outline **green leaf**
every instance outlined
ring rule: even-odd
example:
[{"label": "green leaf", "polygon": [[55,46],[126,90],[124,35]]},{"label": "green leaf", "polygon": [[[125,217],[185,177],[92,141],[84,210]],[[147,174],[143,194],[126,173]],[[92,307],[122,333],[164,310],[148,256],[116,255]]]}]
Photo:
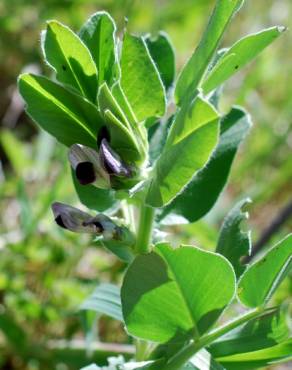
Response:
[{"label": "green leaf", "polygon": [[130,131],[132,132],[133,136],[137,142],[137,146],[139,147],[139,151],[141,154],[142,160],[144,160],[148,151],[148,139],[147,130],[145,126],[141,122],[137,122],[137,119],[121,86],[120,82],[116,82],[113,86],[111,92],[113,96],[123,112],[126,117],[127,121],[130,126]]},{"label": "green leaf", "polygon": [[24,74],[19,77],[18,84],[20,93],[27,105],[26,111],[34,121],[38,123],[41,127],[55,137],[59,141],[67,146],[78,143],[96,148],[96,138],[98,129],[101,127],[101,119],[98,110],[93,104],[56,83],[44,77],[38,76],[31,74]]},{"label": "green leaf", "polygon": [[139,162],[144,160],[144,158],[140,152],[138,145],[134,136],[114,114],[109,110],[104,110],[104,117],[106,125],[109,129],[110,133],[110,143],[112,148],[121,156],[124,161],[129,162]]},{"label": "green leaf", "polygon": [[101,11],[92,15],[82,27],[79,33],[80,38],[85,44],[89,50],[95,63],[98,73],[98,85],[101,86],[103,82],[107,82],[110,87],[117,76],[118,71],[118,67],[116,59],[115,38],[116,27],[113,19],[107,12]]},{"label": "green leaf", "polygon": [[107,110],[110,110],[129,131],[130,134],[131,130],[131,127],[124,112],[123,111],[113,95],[112,94],[107,84],[103,83],[100,87],[98,96],[98,100],[99,108],[102,114]]},{"label": "green leaf", "polygon": [[87,208],[92,209],[96,211],[101,212],[105,211],[115,206],[117,202],[114,195],[114,191],[105,189],[101,189],[96,187],[92,185],[81,185],[76,177],[75,171],[71,170],[72,177],[75,189],[79,199],[82,204],[84,204]]},{"label": "green leaf", "polygon": [[133,261],[134,257],[133,246],[134,248],[133,244],[125,243],[125,241],[107,240],[102,240],[100,243],[101,245],[116,256],[121,260],[124,262],[129,263]]},{"label": "green leaf", "polygon": [[248,322],[242,326],[231,331],[213,343],[211,345],[208,349],[214,357],[220,357],[255,351],[265,348],[271,347],[283,342],[288,339],[289,335],[287,312],[278,308],[271,309],[266,313],[259,317]]},{"label": "green leaf", "polygon": [[288,339],[288,340],[282,343],[269,348],[264,349],[241,354],[217,358],[217,361],[223,365],[225,369],[230,370],[245,370],[258,369],[269,365],[273,365],[279,362],[287,362],[292,359],[292,339]]},{"label": "green leaf", "polygon": [[178,113],[172,125],[163,151],[156,164],[152,181],[150,185],[146,201],[150,205],[154,207],[160,207],[171,201],[188,183],[197,171],[205,165],[217,142],[218,136],[218,126],[219,118],[217,113],[211,105],[201,97],[197,97],[189,107],[183,107]]},{"label": "green leaf", "polygon": [[111,92],[114,97],[122,110],[126,116],[133,129],[138,126],[137,119],[133,111],[125,94],[120,84],[120,82],[116,82],[113,86]]},{"label": "green leaf", "polygon": [[[110,132],[110,142],[112,147],[122,156],[124,160],[137,162],[144,161],[146,154],[145,146],[141,142],[142,138],[137,129],[137,123],[132,121],[131,125],[126,115],[108,87],[105,82],[99,89],[98,99],[99,107],[104,117]],[[122,102],[124,107],[131,109],[126,106],[127,102],[126,97]],[[122,93],[122,89],[118,92]],[[123,97],[119,94],[119,98]]]},{"label": "green leaf", "polygon": [[277,38],[286,29],[283,27],[271,27],[273,28],[266,29],[254,34],[249,35],[236,42],[224,55],[210,72],[202,84],[203,91],[206,94],[213,90],[242,68],[252,60]]},{"label": "green leaf", "polygon": [[95,65],[88,49],[74,32],[73,32],[67,27],[56,21],[49,21],[47,24],[47,29],[44,36],[43,45],[44,56],[48,63],[55,69],[57,79],[63,83],[71,86],[84,96],[94,103],[96,99],[97,89],[97,71]]},{"label": "green leaf", "polygon": [[227,258],[230,261],[234,268],[237,278],[239,278],[242,274],[247,267],[241,262],[242,257],[249,256],[251,249],[251,239],[250,232],[243,232],[241,229],[241,224],[243,221],[248,219],[248,213],[242,211],[247,204],[251,203],[250,199],[244,199],[236,204],[234,208],[229,212],[225,218],[222,226],[220,232],[219,238],[216,249],[216,252],[221,254]]},{"label": "green leaf", "polygon": [[229,22],[234,14],[244,2],[241,0],[217,0],[215,7],[203,36],[198,46],[191,57],[182,69],[177,81],[175,93],[176,99],[178,104],[182,104],[184,98],[191,100],[195,93],[204,74],[208,67]]},{"label": "green leaf", "polygon": [[177,249],[173,249],[167,243],[157,245],[152,253],[138,256],[130,266],[125,276],[121,292],[123,316],[128,330],[131,335],[156,342],[165,343],[171,339],[198,336],[204,333],[215,323],[222,312],[232,299],[234,295],[235,285],[235,277],[232,267],[224,257],[190,246],[182,246]]},{"label": "green leaf", "polygon": [[216,202],[224,187],[227,181],[231,166],[240,144],[246,136],[251,126],[250,117],[245,111],[238,107],[234,107],[227,115],[223,117],[220,123],[220,135],[219,142],[209,161],[206,166],[195,175],[189,184],[169,205],[164,208],[159,216],[160,220],[164,218],[168,213],[172,212],[181,215],[191,222],[197,221],[207,213],[209,212]]},{"label": "green leaf", "polygon": [[104,283],[97,286],[93,293],[84,301],[80,307],[80,310],[90,310],[100,314],[104,314],[113,318],[120,321],[123,321],[122,311],[121,308],[120,289],[116,286],[112,284]]},{"label": "green leaf", "polygon": [[139,122],[143,121],[147,118],[153,116],[161,116],[164,114],[166,105],[164,88],[157,69],[150,55],[145,42],[142,37],[137,37],[126,33],[123,42],[121,60],[121,86]]},{"label": "green leaf", "polygon": [[168,90],[172,85],[174,81],[175,75],[175,55],[173,46],[167,34],[163,32],[159,32],[159,34],[155,37],[148,36],[145,40],[149,51],[151,56],[157,67],[166,90]]},{"label": "green leaf", "polygon": [[[171,117],[170,117],[166,120],[162,119],[159,123],[158,121],[157,126],[159,127],[153,126],[148,130],[149,144],[149,151],[150,163],[154,163],[157,158],[158,158],[162,151],[166,141],[171,124],[172,125],[174,118],[173,114]],[[150,136],[151,130],[150,132],[151,129],[155,129],[154,133]]]},{"label": "green leaf", "polygon": [[[129,122],[126,116],[115,98],[108,87],[106,83],[103,83],[99,90],[98,99],[99,107],[110,132],[110,143],[113,149],[117,151],[121,155],[123,159],[129,162],[144,161],[146,153],[145,147],[138,144],[140,136]],[[123,104],[126,104],[126,100],[124,100]]]},{"label": "green leaf", "polygon": [[238,284],[238,297],[243,304],[249,307],[257,307],[266,304],[281,282],[288,273],[291,268],[292,254],[292,234],[290,234],[276,245],[263,257],[258,261],[253,264],[246,270]]}]

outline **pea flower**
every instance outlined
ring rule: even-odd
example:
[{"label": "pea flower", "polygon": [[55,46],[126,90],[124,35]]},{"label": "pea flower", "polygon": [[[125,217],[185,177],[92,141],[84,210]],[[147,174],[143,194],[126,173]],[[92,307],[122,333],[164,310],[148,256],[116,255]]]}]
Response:
[{"label": "pea flower", "polygon": [[135,244],[134,243],[135,238],[129,229],[117,221],[115,222],[109,217],[103,214],[98,214],[94,217],[87,213],[82,211],[77,208],[58,202],[52,203],[52,209],[56,223],[63,228],[71,231],[81,233],[87,233],[102,237],[106,241],[114,240],[117,241],[122,241],[129,245]]},{"label": "pea flower", "polygon": [[101,164],[98,153],[93,149],[83,145],[79,144],[74,144],[70,147],[68,156],[72,167],[75,172],[77,179],[81,185],[95,184],[98,188],[107,189],[111,187],[110,181],[110,177],[108,173]]},{"label": "pea flower", "polygon": [[73,144],[70,148],[68,157],[77,179],[81,185],[93,184],[99,188],[106,189],[112,188],[117,189],[125,187],[130,183],[132,187],[132,182],[137,182],[136,172],[133,166],[127,165],[115,151],[110,146],[106,138],[103,138],[100,143],[98,152],[92,148],[79,144]]}]

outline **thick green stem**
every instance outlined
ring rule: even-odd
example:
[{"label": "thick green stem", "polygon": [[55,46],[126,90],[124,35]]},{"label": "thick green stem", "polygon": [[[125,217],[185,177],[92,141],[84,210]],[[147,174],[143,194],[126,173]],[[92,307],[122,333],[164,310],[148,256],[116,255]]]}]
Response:
[{"label": "thick green stem", "polygon": [[169,361],[163,368],[163,370],[178,370],[191,358],[200,350],[215,340],[220,337],[239,326],[250,320],[259,316],[263,314],[263,309],[264,308],[260,307],[232,321],[208,334],[204,336],[197,342],[192,342],[184,348],[173,357]]},{"label": "thick green stem", "polygon": [[142,205],[140,215],[138,230],[137,236],[136,251],[138,254],[147,253],[149,250],[150,245],[152,236],[154,217],[155,215],[155,209],[146,205]]},{"label": "thick green stem", "polygon": [[[136,250],[137,254],[141,254],[146,253],[149,251],[152,237],[153,225],[155,213],[155,209],[145,205],[141,205],[140,216],[137,235]],[[141,340],[136,340],[136,360],[141,361],[145,359],[146,354],[148,350],[148,342]]]}]

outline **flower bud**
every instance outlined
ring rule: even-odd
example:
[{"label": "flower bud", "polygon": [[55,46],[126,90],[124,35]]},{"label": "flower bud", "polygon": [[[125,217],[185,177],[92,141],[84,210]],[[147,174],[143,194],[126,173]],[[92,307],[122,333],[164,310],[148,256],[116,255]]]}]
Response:
[{"label": "flower bud", "polygon": [[81,185],[93,184],[102,189],[107,189],[111,187],[110,181],[110,177],[108,173],[100,163],[100,159],[98,153],[94,149],[78,144],[74,144],[70,147],[69,154],[69,160],[73,169],[74,169],[77,179]]},{"label": "flower bud", "polygon": [[56,223],[61,227],[73,232],[88,233],[98,236],[102,236],[102,240],[107,241],[116,241],[125,243],[130,246],[134,244],[135,240],[134,236],[128,228],[115,222],[109,217],[103,214],[98,214],[94,217],[76,208],[59,202],[52,203],[52,209]]},{"label": "flower bud", "polygon": [[132,172],[129,166],[125,164],[117,153],[112,149],[108,143],[108,142],[105,138],[101,140],[101,142],[99,152],[99,157],[104,169],[111,175],[117,176],[120,177],[130,177],[132,176]]},{"label": "flower bud", "polygon": [[52,209],[56,223],[61,227],[69,230],[73,232],[90,233],[99,234],[103,231],[101,225],[95,224],[85,224],[91,217],[90,215],[78,209],[62,203],[56,202],[52,204]]}]

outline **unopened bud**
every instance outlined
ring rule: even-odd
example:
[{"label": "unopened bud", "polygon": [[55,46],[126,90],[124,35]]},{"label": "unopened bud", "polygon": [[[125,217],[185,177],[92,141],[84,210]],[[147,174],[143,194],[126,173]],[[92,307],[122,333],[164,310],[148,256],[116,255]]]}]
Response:
[{"label": "unopened bud", "polygon": [[135,238],[131,231],[126,227],[114,221],[109,217],[103,214],[98,214],[94,217],[76,208],[56,201],[52,206],[55,222],[61,227],[73,232],[93,234],[97,236],[102,236],[104,241],[115,241],[122,242],[130,246],[134,245]]},{"label": "unopened bud", "polygon": [[95,225],[93,224],[87,225],[86,222],[88,219],[92,218],[90,215],[78,209],[62,203],[56,202],[52,204],[52,209],[56,223],[61,227],[69,230],[73,232],[88,233],[100,234],[102,231],[99,225]]},{"label": "unopened bud", "polygon": [[106,139],[105,138],[101,140],[101,142],[99,152],[99,154],[100,160],[104,168],[109,174],[120,177],[131,177],[132,173],[130,167],[124,162],[122,160],[118,154],[112,149]]}]

